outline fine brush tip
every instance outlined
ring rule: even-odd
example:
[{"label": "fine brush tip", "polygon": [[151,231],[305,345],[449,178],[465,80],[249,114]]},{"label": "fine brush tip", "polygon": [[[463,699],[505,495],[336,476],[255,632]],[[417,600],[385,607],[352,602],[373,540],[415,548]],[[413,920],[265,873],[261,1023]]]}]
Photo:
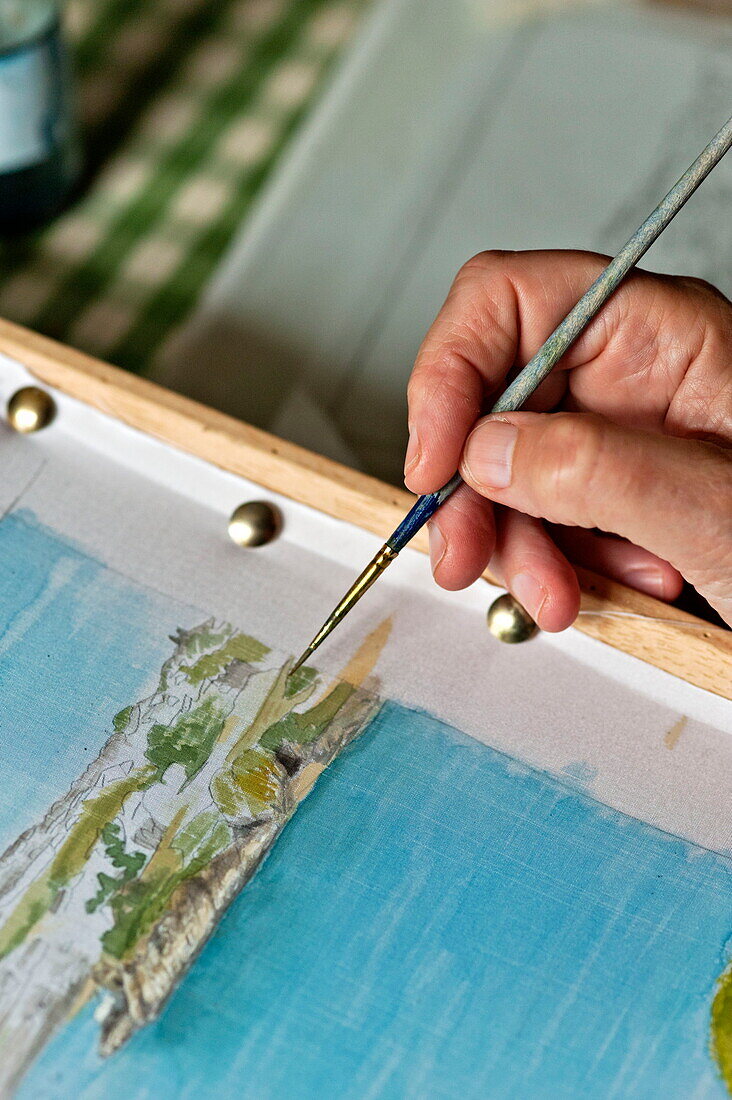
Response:
[{"label": "fine brush tip", "polygon": [[308,647],[304,652],[292,666],[287,674],[288,678],[292,676],[305,662],[310,657],[312,650]]},{"label": "fine brush tip", "polygon": [[302,666],[342,620],[351,608],[375,581],[389,564],[397,557],[398,551],[394,549],[388,543],[383,546],[354,583],[333,611],[300,657],[291,668],[288,674],[288,678]]}]

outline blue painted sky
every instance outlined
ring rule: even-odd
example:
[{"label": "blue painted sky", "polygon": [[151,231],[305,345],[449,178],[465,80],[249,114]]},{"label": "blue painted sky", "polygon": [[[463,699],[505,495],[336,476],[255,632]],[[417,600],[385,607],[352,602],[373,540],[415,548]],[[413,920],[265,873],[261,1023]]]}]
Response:
[{"label": "blue painted sky", "polygon": [[[732,923],[730,863],[600,806],[585,795],[486,748],[430,717],[389,703],[361,740],[336,762],[292,821],[259,874],[238,899],[161,1018],[105,1065],[95,1055],[97,1029],[89,1007],[52,1042],[25,1081],[21,1097],[147,1098],[230,1097],[239,1100],[405,1097],[699,1097],[724,1095],[708,1053],[708,1018],[714,984],[724,965]],[[52,571],[70,552],[37,526],[9,532],[0,525],[0,564],[22,543],[13,583],[0,589],[0,655],[5,651],[1,700],[13,699],[13,728],[29,762],[41,755],[65,783],[76,774],[86,732],[108,725],[112,714],[156,678],[178,610],[83,560],[39,615],[23,617],[23,607],[38,607]],[[44,686],[46,703],[18,702],[30,669],[53,661],[43,653],[61,654]],[[5,819],[29,814],[5,788],[2,797]],[[71,651],[65,638],[73,620],[76,640]],[[7,648],[8,624],[17,639]]]}]

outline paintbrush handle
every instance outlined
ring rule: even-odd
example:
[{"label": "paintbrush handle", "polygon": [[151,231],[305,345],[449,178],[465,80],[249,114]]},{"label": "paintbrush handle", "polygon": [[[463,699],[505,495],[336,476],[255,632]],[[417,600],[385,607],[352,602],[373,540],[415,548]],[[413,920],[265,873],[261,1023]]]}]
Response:
[{"label": "paintbrush handle", "polygon": [[[625,277],[650,247],[717,163],[732,146],[732,117],[712,139],[699,156],[618,253],[492,407],[491,413],[515,411],[521,407],[552,369]],[[419,497],[386,544],[397,552],[404,547],[463,481],[458,473],[439,490]]]}]

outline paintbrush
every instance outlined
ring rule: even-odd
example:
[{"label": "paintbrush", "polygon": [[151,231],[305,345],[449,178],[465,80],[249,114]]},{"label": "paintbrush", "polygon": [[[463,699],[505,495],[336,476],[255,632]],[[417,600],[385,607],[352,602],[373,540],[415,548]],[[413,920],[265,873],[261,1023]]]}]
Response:
[{"label": "paintbrush", "polygon": [[[637,230],[549,337],[493,406],[491,413],[514,411],[520,408],[548,374],[629,272],[641,258],[732,145],[732,117],[712,139],[699,156]],[[463,481],[457,472],[440,490],[419,497],[400,524],[328,617],[321,628],[291,669],[290,675],[308,659],[407,544]]]}]

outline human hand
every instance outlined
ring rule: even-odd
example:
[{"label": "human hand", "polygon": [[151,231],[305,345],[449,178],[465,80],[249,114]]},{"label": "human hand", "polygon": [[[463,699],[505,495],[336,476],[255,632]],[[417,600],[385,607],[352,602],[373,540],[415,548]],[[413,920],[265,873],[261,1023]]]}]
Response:
[{"label": "human hand", "polygon": [[405,464],[405,483],[414,493],[429,493],[441,487],[459,467],[464,482],[429,523],[433,576],[444,589],[459,589],[473,582],[488,565],[545,631],[560,631],[571,624],[579,611],[580,591],[572,561],[664,600],[677,598],[685,577],[732,626],[732,305],[715,289],[699,280],[634,272],[624,281],[520,412],[478,418],[498,398],[507,377],[526,363],[601,271],[608,259],[589,252],[481,253],[462,267],[418,354],[408,389],[410,439]]}]

